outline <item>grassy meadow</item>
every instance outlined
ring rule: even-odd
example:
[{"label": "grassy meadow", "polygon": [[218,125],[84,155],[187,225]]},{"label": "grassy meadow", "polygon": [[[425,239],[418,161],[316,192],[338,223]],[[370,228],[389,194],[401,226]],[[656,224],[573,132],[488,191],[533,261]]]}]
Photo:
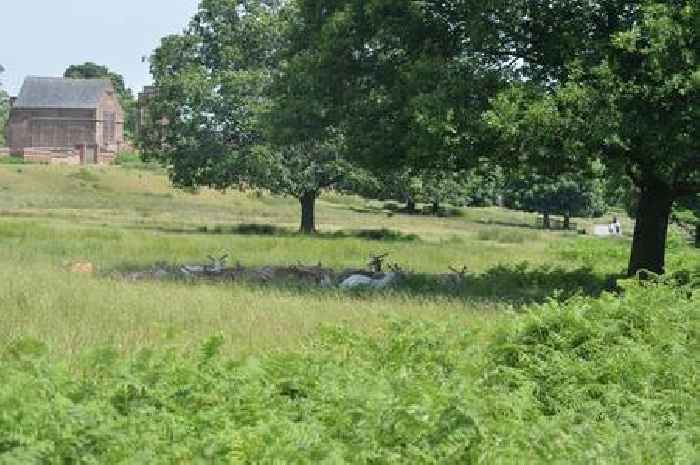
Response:
[{"label": "grassy meadow", "polygon": [[[630,221],[623,222],[626,236],[618,239],[536,230],[534,215],[495,208],[467,208],[448,218],[393,214],[376,202],[329,193],[322,197],[317,210],[318,237],[296,236],[297,201],[254,192],[188,193],[172,189],[161,171],[143,169],[0,165],[0,379],[12,381],[0,386],[0,464],[109,463],[132,464],[541,464],[698,464],[697,402],[698,306],[689,291],[627,283],[623,294],[607,293],[625,268],[630,246]],[[173,281],[131,282],[114,276],[117,270],[148,269],[158,263],[206,263],[208,255],[230,254],[231,262],[246,265],[322,264],[336,268],[362,267],[371,253],[382,253],[416,275],[392,291],[356,292],[280,285],[198,284]],[[668,256],[669,271],[700,269],[700,253],[672,230]],[[459,289],[438,288],[419,273],[447,273],[450,266],[471,271]],[[75,263],[93,263],[95,273],[72,273]],[[384,230],[375,241],[361,230]],[[578,220],[581,228],[603,220]]]},{"label": "grassy meadow", "polygon": [[[319,237],[301,237],[293,233],[298,215],[297,201],[253,192],[203,192],[196,195],[172,189],[162,173],[133,169],[15,165],[0,167],[0,257],[5,265],[0,272],[0,303],[5,324],[0,327],[0,343],[5,344],[23,336],[45,341],[57,357],[69,357],[94,346],[113,345],[129,353],[138,348],[168,343],[190,348],[212,334],[225,334],[230,353],[248,353],[260,350],[293,347],[323,324],[346,323],[370,332],[390,316],[437,320],[452,318],[469,325],[488,326],[522,303],[550,295],[554,290],[548,282],[546,267],[570,270],[574,286],[589,287],[588,277],[602,286],[606,276],[620,272],[625,264],[629,240],[604,242],[562,233],[547,233],[533,229],[534,215],[497,209],[462,209],[459,217],[445,218],[386,214],[380,204],[327,193],[318,204]],[[231,261],[249,265],[322,264],[336,268],[362,267],[371,253],[390,252],[390,260],[414,272],[448,272],[450,266],[481,274],[504,266],[503,271],[474,282],[474,287],[456,296],[431,292],[427,289],[388,292],[374,295],[348,295],[339,291],[222,285],[184,285],[177,283],[134,283],[108,277],[111,270],[146,269],[157,263],[205,263],[208,255],[230,254]],[[272,225],[290,230],[264,235],[233,233],[239,224]],[[512,268],[525,262],[545,275],[540,284],[524,288],[519,283],[528,276]],[[397,233],[379,241],[354,237],[354,231],[382,228]],[[72,263],[91,262],[97,269],[95,276],[69,272]],[[603,251],[592,261],[586,251]],[[576,270],[587,269],[576,283]],[[345,231],[344,238],[333,234]]]},{"label": "grassy meadow", "polygon": [[[196,195],[172,189],[163,174],[145,170],[114,168],[82,168],[33,165],[0,166],[0,256],[6,265],[0,272],[0,305],[4,310],[5,323],[0,330],[1,343],[28,336],[44,341],[59,358],[103,343],[129,350],[166,343],[187,348],[214,333],[224,333],[231,352],[249,352],[264,349],[293,347],[322,324],[343,322],[370,331],[388,316],[437,319],[454,318],[481,326],[503,317],[503,310],[532,296],[500,277],[501,282],[481,283],[465,296],[456,297],[404,292],[351,296],[335,291],[216,285],[185,286],[175,283],[133,283],[107,277],[112,270],[149,268],[158,263],[206,263],[206,256],[229,253],[232,261],[247,265],[322,264],[336,268],[363,267],[370,253],[389,252],[391,261],[415,272],[448,272],[449,265],[482,273],[499,266],[529,262],[533,268],[544,265],[572,270],[586,265],[580,260],[572,260],[566,255],[582,240],[574,235],[549,234],[527,227],[535,221],[532,215],[493,209],[464,209],[462,217],[436,218],[426,216],[388,215],[377,205],[358,198],[328,194],[318,203],[318,225],[322,233],[349,232],[345,238],[329,234],[308,238],[293,234],[299,209],[295,199],[274,197],[253,192],[203,192]],[[609,253],[596,270],[599,279],[624,268],[627,240],[606,247]],[[290,230],[270,235],[234,234],[234,228],[240,224],[269,224]],[[400,233],[382,242],[353,237],[353,231],[382,228]],[[69,272],[72,263],[91,262],[97,269],[95,276]]]}]

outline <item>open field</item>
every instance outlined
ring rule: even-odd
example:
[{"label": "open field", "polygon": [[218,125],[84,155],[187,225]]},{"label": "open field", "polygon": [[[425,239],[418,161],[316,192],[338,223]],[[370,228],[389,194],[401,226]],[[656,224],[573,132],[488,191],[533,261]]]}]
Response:
[{"label": "open field", "polygon": [[[0,379],[11,381],[0,384],[0,464],[386,464],[696,464],[699,414],[697,407],[698,304],[690,289],[619,282],[624,293],[606,293],[626,264],[630,237],[609,240],[533,229],[534,216],[500,209],[463,209],[453,218],[389,215],[378,204],[353,197],[325,195],[318,208],[319,237],[301,237],[293,233],[298,212],[296,201],[252,193],[184,193],[170,189],[164,176],[153,171],[116,168],[90,170],[29,165],[0,165]],[[198,263],[223,252],[245,265],[322,264],[338,268],[363,266],[370,253],[390,252],[392,261],[418,274],[387,291],[350,292],[283,284],[199,284],[176,281],[129,282],[119,277],[118,271],[149,268],[158,263]],[[700,254],[673,231],[667,258],[670,270],[700,270]],[[471,274],[456,288],[438,286],[419,273],[438,273],[466,265]],[[89,263],[97,269],[92,273],[72,272],[75,263]],[[386,229],[374,241],[358,231]]]},{"label": "open field", "polygon": [[[130,353],[141,347],[165,344],[190,349],[212,334],[224,334],[229,354],[251,354],[265,349],[294,348],[323,324],[344,323],[370,333],[389,317],[442,320],[453,319],[464,326],[490,328],[493,323],[512,316],[506,311],[528,302],[542,300],[563,286],[570,292],[598,293],[608,284],[606,277],[624,270],[629,239],[608,241],[562,233],[547,233],[530,228],[534,215],[497,209],[463,209],[460,217],[442,218],[385,214],[377,203],[329,194],[319,202],[318,223],[322,232],[385,228],[401,234],[379,241],[353,237],[300,237],[291,233],[268,235],[231,234],[237,224],[269,224],[294,229],[298,212],[296,200],[258,194],[205,192],[195,195],[171,189],[164,175],[155,172],[117,168],[90,169],[25,165],[0,167],[0,258],[5,265],[0,272],[0,302],[4,323],[0,328],[0,345],[27,336],[46,342],[56,358],[71,357],[85,349],[108,344]],[[336,290],[220,285],[184,285],[177,283],[133,283],[107,277],[111,271],[149,267],[159,262],[178,263],[206,262],[206,256],[227,253],[244,265],[317,264],[338,268],[363,266],[369,254],[391,252],[391,261],[416,272],[448,272],[449,265],[485,274],[457,294],[444,295],[424,287],[370,295],[350,295]],[[89,261],[98,269],[95,276],[68,272],[72,263]],[[671,263],[678,268],[692,258],[690,248],[681,255],[671,255]],[[560,268],[571,273],[563,279],[548,268]]]},{"label": "open field", "polygon": [[[25,165],[0,167],[0,257],[5,265],[0,272],[0,305],[5,323],[0,328],[0,344],[27,335],[46,342],[59,359],[97,345],[111,344],[125,351],[167,343],[189,348],[212,334],[225,334],[230,353],[250,353],[262,349],[294,347],[321,325],[345,322],[369,332],[388,316],[435,319],[454,318],[469,325],[485,326],[504,317],[506,309],[553,294],[557,283],[548,281],[547,267],[572,271],[567,287],[599,291],[606,285],[606,277],[624,270],[629,240],[608,241],[562,233],[547,233],[527,227],[534,222],[534,215],[497,209],[462,209],[462,217],[436,218],[427,216],[387,215],[375,204],[353,197],[326,195],[319,204],[317,221],[322,232],[385,228],[402,234],[379,242],[355,237],[302,237],[292,234],[256,235],[230,233],[237,224],[269,224],[294,229],[298,212],[296,200],[251,193],[227,193],[205,192],[195,195],[171,189],[165,177],[158,173],[117,168],[90,169]],[[448,272],[449,265],[480,273],[506,267],[452,296],[422,291],[349,296],[338,291],[265,287],[213,285],[184,286],[177,283],[133,283],[108,278],[109,271],[149,267],[158,262],[179,263],[206,262],[206,256],[227,253],[244,265],[317,264],[338,268],[363,266],[370,253],[391,252],[391,261],[416,272]],[[96,276],[68,272],[75,262],[91,262],[97,269]],[[542,272],[537,276],[516,271],[514,266],[525,262]],[[679,269],[689,258],[690,248],[681,256],[671,256],[671,263]]]}]

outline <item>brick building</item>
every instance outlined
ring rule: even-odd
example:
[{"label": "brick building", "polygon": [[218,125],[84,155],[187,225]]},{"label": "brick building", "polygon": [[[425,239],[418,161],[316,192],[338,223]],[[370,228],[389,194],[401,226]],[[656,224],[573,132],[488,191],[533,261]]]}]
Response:
[{"label": "brick building", "polygon": [[[28,77],[24,82],[19,96],[10,100],[11,105],[9,119],[5,130],[6,138],[11,154],[21,156],[56,157],[63,153],[67,156],[73,156],[79,149],[81,162],[97,163],[101,153],[108,157],[118,151],[124,143],[123,129],[124,114],[110,81],[99,79],[68,79],[62,78]],[[84,155],[87,149],[89,156]]]}]

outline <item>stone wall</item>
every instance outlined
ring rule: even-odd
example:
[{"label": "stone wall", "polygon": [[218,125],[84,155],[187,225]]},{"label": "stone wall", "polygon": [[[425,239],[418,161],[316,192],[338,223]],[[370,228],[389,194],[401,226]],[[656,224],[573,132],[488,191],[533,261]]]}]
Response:
[{"label": "stone wall", "polygon": [[29,148],[24,148],[22,151],[22,156],[25,161],[37,163],[54,164],[59,164],[78,165],[81,163],[80,154],[76,149],[66,148],[34,147]]},{"label": "stone wall", "polygon": [[[68,165],[79,165],[83,164],[88,165],[109,165],[113,164],[115,157],[114,153],[97,151],[97,156],[93,159],[91,155],[88,160],[83,162],[82,158],[81,147],[77,146],[73,148],[34,147],[21,149],[15,156],[19,156],[26,161],[34,163]],[[95,153],[90,150],[89,153]]]}]

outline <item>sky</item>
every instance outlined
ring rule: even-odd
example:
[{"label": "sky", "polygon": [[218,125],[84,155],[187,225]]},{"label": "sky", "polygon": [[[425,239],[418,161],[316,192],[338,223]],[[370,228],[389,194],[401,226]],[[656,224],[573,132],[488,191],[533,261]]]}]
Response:
[{"label": "sky", "polygon": [[61,76],[69,65],[93,61],[123,75],[127,86],[137,92],[151,81],[147,63],[142,63],[142,57],[150,55],[164,36],[182,31],[197,10],[198,0],[0,0],[0,63],[6,70],[0,77],[3,87],[11,95],[17,95],[25,76]]}]

